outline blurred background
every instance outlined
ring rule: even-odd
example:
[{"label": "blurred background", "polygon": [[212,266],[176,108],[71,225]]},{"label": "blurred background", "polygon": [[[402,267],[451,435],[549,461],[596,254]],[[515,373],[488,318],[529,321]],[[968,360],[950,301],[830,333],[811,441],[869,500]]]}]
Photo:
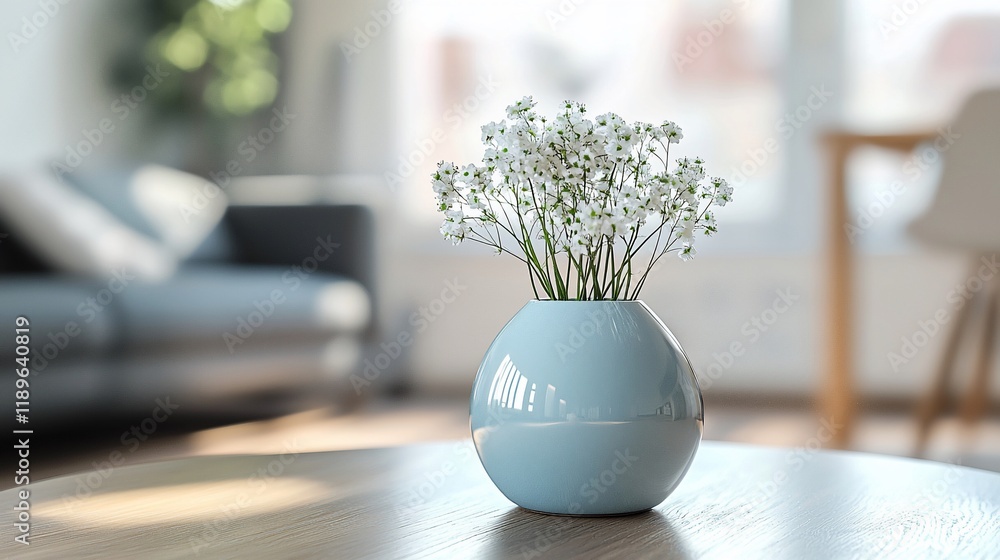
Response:
[{"label": "blurred background", "polygon": [[[720,234],[701,243],[697,260],[660,265],[644,289],[643,298],[679,337],[701,378],[706,404],[706,438],[788,446],[826,446],[931,458],[1000,470],[1000,385],[993,370],[998,193],[1000,5],[989,0],[712,0],[514,0],[498,3],[451,0],[158,0],[22,0],[1,5],[3,27],[0,152],[0,319],[10,326],[20,314],[32,321],[31,424],[45,430],[35,467],[45,476],[85,470],[117,449],[131,462],[207,453],[278,452],[293,439],[301,451],[369,447],[468,437],[468,395],[481,356],[501,326],[533,295],[519,262],[442,241],[428,176],[440,159],[465,163],[481,159],[479,125],[502,117],[505,105],[531,94],[546,113],[568,98],[634,120],[674,120],[685,130],[680,155],[699,155],[736,187],[735,202],[719,212]],[[0,354],[16,357],[12,334]]]}]

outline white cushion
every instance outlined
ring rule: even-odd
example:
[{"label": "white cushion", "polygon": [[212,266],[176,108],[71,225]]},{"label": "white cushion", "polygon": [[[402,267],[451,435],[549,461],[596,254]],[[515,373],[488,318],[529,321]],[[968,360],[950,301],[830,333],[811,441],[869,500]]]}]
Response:
[{"label": "white cushion", "polygon": [[106,278],[122,270],[143,280],[156,281],[165,279],[173,273],[177,265],[177,258],[153,240],[126,226],[98,203],[60,182],[48,172],[40,170],[0,177],[0,216],[13,234],[48,264],[61,271],[101,278]]},{"label": "white cushion", "polygon": [[203,178],[177,170],[157,165],[147,165],[138,169],[131,178],[130,194],[137,209],[143,215],[165,247],[178,259],[190,257],[223,218],[227,205],[226,196],[220,188]]}]

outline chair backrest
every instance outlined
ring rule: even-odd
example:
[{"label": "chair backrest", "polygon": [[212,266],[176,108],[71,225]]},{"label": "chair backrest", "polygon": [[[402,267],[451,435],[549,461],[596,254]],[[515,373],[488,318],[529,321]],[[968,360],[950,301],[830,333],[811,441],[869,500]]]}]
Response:
[{"label": "chair backrest", "polygon": [[950,129],[944,129],[931,145],[920,147],[917,155],[927,162],[934,156],[925,150],[936,150],[943,160],[943,172],[934,199],[924,214],[911,223],[909,230],[915,237],[929,244],[957,250],[980,253],[1000,251],[1000,89],[980,91],[967,100]]}]

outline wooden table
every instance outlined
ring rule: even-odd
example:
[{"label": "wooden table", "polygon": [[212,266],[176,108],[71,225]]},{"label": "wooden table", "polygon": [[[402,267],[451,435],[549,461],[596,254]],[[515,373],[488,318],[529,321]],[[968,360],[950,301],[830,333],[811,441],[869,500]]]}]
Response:
[{"label": "wooden table", "polygon": [[[25,559],[200,558],[447,558],[766,558],[770,559],[875,558],[1000,558],[1000,474],[931,462],[852,453],[704,443],[686,479],[668,500],[648,513],[614,518],[576,518],[545,516],[521,510],[506,500],[490,483],[468,441],[384,449],[261,456],[215,456],[147,464],[42,481],[31,486],[32,509],[31,546],[14,545],[11,524],[6,522],[1,557]],[[8,517],[15,499],[15,489],[0,493]],[[70,497],[79,487],[86,498]]]}]

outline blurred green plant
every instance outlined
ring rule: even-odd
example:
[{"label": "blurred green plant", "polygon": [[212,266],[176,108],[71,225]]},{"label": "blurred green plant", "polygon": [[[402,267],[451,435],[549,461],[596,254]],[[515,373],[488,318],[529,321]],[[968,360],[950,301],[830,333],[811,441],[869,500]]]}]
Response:
[{"label": "blurred green plant", "polygon": [[279,59],[273,50],[270,37],[287,29],[292,16],[292,8],[288,0],[167,0],[159,3],[151,3],[147,17],[152,26],[142,55],[148,61],[166,64],[181,71],[171,73],[160,97],[166,108],[174,108],[190,113],[198,102],[218,117],[247,115],[268,106],[275,100],[279,88],[278,73]]}]

